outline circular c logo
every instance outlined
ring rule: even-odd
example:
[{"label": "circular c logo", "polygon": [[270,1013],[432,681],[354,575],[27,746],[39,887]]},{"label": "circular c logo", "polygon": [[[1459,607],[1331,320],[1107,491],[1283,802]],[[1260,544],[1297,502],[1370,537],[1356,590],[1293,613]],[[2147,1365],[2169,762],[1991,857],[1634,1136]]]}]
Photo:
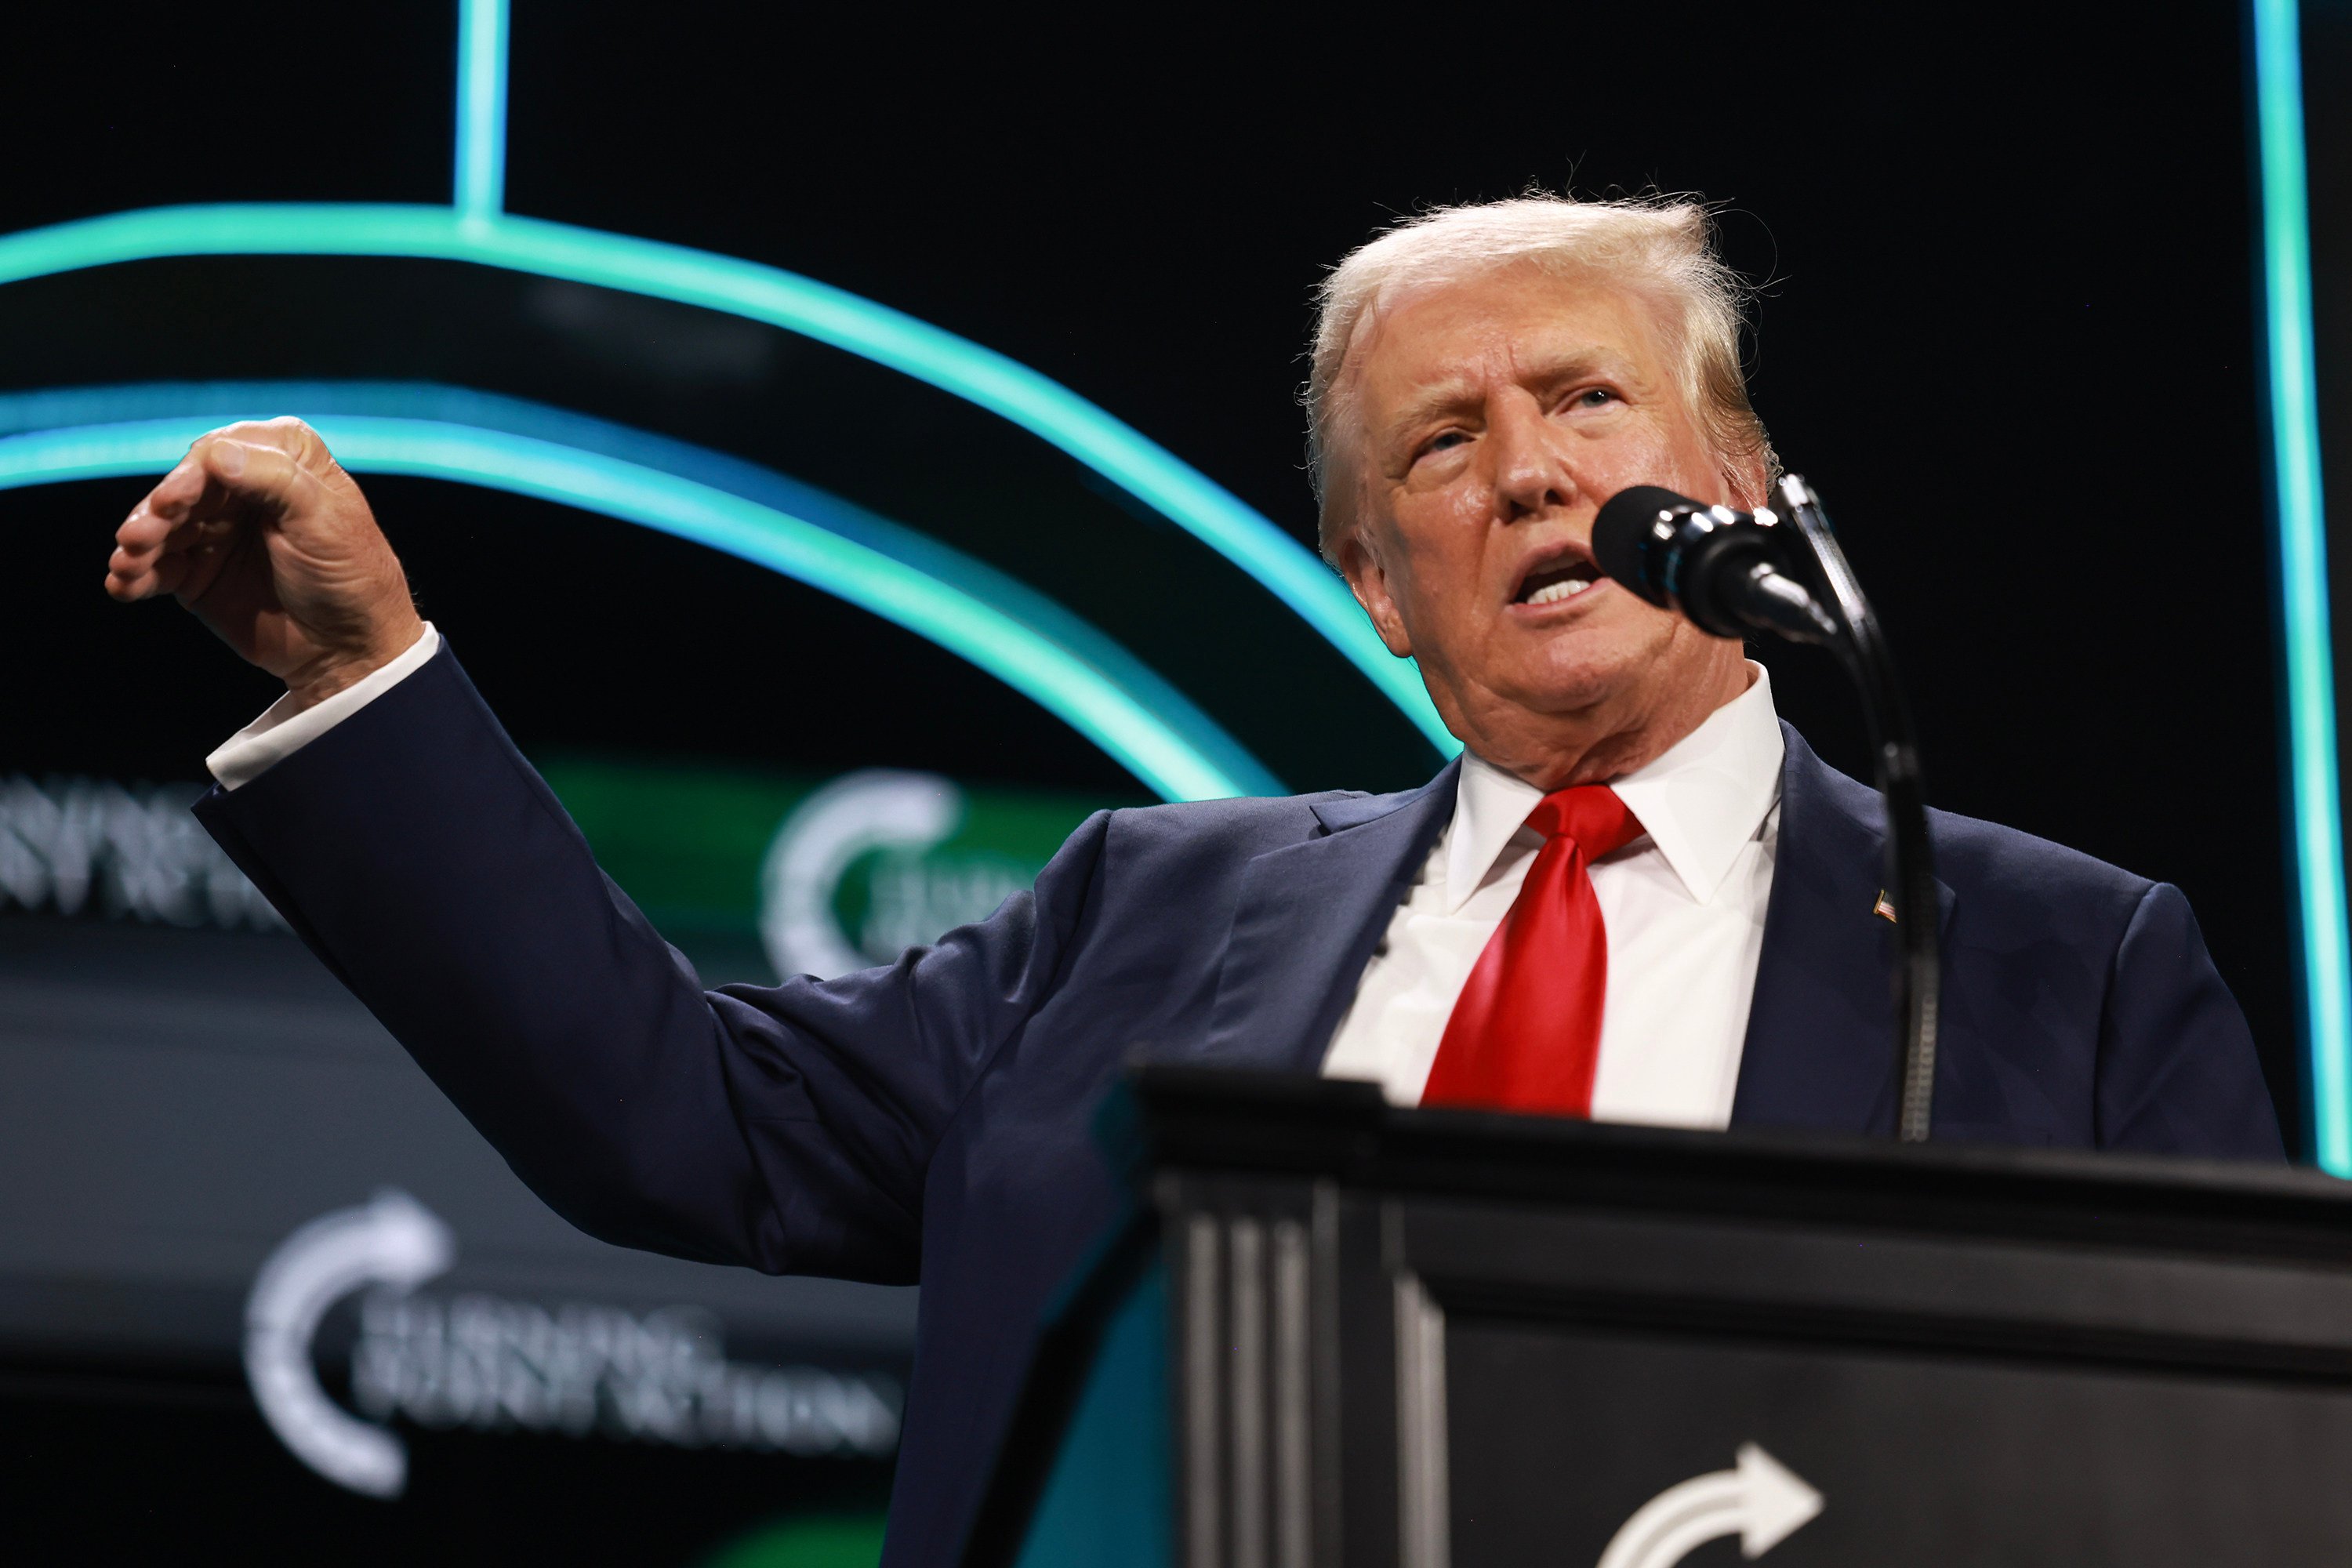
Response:
[{"label": "circular c logo", "polygon": [[455,1259],[455,1237],[447,1226],[406,1194],[387,1188],[366,1205],[328,1214],[296,1229],[265,1261],[247,1300],[244,1354],[249,1383],[266,1421],[291,1451],[316,1472],[353,1491],[385,1499],[399,1496],[405,1483],[406,1451],[392,1433],[351,1415],[329,1399],[318,1381],[310,1347],[320,1322],[335,1301],[364,1286],[380,1284],[408,1290],[446,1270]]},{"label": "circular c logo", "polygon": [[845,775],[815,791],[785,818],[772,843],[762,867],[760,928],[768,956],[780,975],[812,974],[822,980],[868,967],[875,963],[840,926],[833,903],[845,874],[858,857],[881,848],[920,852],[950,837],[964,820],[964,795],[952,782],[934,774],[867,769]]}]

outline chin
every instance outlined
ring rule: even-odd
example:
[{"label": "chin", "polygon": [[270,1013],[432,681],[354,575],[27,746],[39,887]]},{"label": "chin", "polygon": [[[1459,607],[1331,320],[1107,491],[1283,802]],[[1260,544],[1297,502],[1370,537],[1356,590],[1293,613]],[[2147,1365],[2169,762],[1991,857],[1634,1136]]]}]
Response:
[{"label": "chin", "polygon": [[1650,640],[1589,636],[1555,638],[1538,652],[1509,696],[1533,710],[1548,712],[1578,711],[1592,709],[1636,692],[1656,668],[1666,649],[1650,645]]}]

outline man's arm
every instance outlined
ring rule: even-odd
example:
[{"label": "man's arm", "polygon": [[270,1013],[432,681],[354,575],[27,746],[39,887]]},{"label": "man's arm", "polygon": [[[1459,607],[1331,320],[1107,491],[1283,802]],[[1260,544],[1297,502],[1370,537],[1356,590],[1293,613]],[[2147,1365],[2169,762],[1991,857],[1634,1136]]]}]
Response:
[{"label": "man's arm", "polygon": [[892,1281],[914,1279],[923,1181],[933,1147],[996,1049],[1050,989],[1094,875],[1103,818],[1083,827],[1037,881],[992,917],[882,969],[832,981],[704,992],[691,969],[605,877],[557,800],[515,750],[446,647],[424,668],[240,790],[210,793],[197,813],[231,855],[539,1194],[581,1227],[615,1243],[765,1268]]},{"label": "man's arm", "polygon": [[417,639],[404,653],[308,709],[298,707],[290,692],[205,757],[205,769],[223,788],[233,792],[352,715],[424,666],[439,651],[440,640],[436,629],[425,622]]},{"label": "man's arm", "polygon": [[2284,1159],[2274,1109],[2245,1018],[2210,958],[2186,898],[2170,884],[2150,886],[2133,912],[2111,969],[2099,1046],[2096,1104],[2099,1146],[2168,1154],[2270,1161]]},{"label": "man's arm", "polygon": [[588,1231],[616,1242],[768,1268],[898,1281],[914,1278],[923,1183],[931,1152],[979,1074],[1045,996],[1089,899],[1104,824],[1089,823],[1026,893],[983,922],[865,975],[710,993],[601,872],[576,828],[490,714],[445,645],[402,679],[395,668],[423,635],[398,565],[359,491],[304,426],[282,421],[207,436],[123,524],[107,586],[126,600],[172,592],[247,656],[289,680],[286,711],[299,716],[368,696],[362,707],[197,809],[234,858],[545,1200]]}]

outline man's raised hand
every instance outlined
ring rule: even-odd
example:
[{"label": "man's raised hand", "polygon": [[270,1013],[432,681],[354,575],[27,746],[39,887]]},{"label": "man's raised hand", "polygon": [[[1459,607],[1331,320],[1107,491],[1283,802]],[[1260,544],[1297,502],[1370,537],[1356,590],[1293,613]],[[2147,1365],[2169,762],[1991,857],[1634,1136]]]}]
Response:
[{"label": "man's raised hand", "polygon": [[299,707],[310,707],[396,658],[423,632],[403,571],[361,490],[308,425],[288,416],[263,423],[240,423],[209,433],[142,500],[118,530],[106,581],[107,592],[124,602],[171,594],[245,658],[284,680]]}]

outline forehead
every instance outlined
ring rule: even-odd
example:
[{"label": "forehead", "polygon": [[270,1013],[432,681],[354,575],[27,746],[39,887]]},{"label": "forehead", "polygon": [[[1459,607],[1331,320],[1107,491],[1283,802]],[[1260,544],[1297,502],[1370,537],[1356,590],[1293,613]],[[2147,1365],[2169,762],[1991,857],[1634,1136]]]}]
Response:
[{"label": "forehead", "polygon": [[1591,365],[1649,384],[1658,380],[1662,356],[1654,319],[1646,304],[1625,289],[1587,273],[1556,274],[1522,263],[1485,271],[1468,278],[1410,285],[1367,312],[1351,357],[1356,389],[1370,415],[1447,388],[1471,395],[1507,383],[1541,379],[1566,368]]}]

